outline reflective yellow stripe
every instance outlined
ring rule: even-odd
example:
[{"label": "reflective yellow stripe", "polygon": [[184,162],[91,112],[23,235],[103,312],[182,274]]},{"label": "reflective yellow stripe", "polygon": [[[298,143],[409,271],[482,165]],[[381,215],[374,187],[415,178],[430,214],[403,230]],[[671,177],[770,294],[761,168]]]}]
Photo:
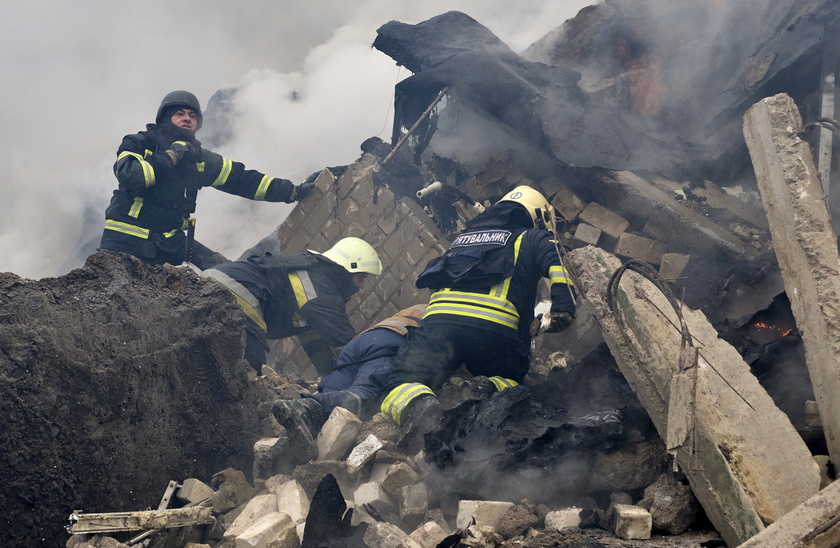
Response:
[{"label": "reflective yellow stripe", "polygon": [[247,316],[253,320],[263,331],[267,331],[267,326],[261,311],[258,299],[241,284],[226,274],[215,269],[209,269],[202,272],[202,275],[216,280],[223,284],[235,297],[237,302]]},{"label": "reflective yellow stripe", "polygon": [[520,385],[514,380],[498,376],[494,376],[489,378],[489,379],[493,384],[499,392],[512,387]]},{"label": "reflective yellow stripe", "polygon": [[460,303],[448,303],[450,304],[432,305],[430,304],[427,310],[426,317],[436,314],[450,314],[474,318],[492,322],[514,329],[518,329],[518,317],[513,317],[489,310],[485,308],[472,306]]},{"label": "reflective yellow stripe", "polygon": [[212,184],[213,187],[218,187],[224,185],[227,181],[230,174],[232,170],[232,161],[222,157],[222,167],[216,179]]},{"label": "reflective yellow stripe", "polygon": [[288,277],[294,292],[298,306],[298,308],[302,308],[307,301],[318,297],[307,271],[300,270],[289,273]]},{"label": "reflective yellow stripe", "polygon": [[171,231],[163,233],[164,237],[169,238],[182,231],[180,229],[176,229]]},{"label": "reflective yellow stripe", "polygon": [[130,216],[136,218],[138,217],[140,212],[143,205],[143,197],[136,197],[133,202],[128,214]]},{"label": "reflective yellow stripe", "polygon": [[414,399],[422,395],[429,394],[434,396],[434,392],[428,386],[418,383],[405,383],[396,387],[386,396],[381,405],[381,411],[388,414],[399,424],[401,424],[402,413],[408,404]]},{"label": "reflective yellow stripe", "polygon": [[549,274],[550,282],[552,285],[556,283],[562,283],[574,286],[574,282],[569,275],[567,270],[562,266],[552,266],[549,270]]},{"label": "reflective yellow stripe", "polygon": [[149,239],[149,230],[134,225],[112,220],[106,220],[105,229],[119,232],[144,239]]},{"label": "reflective yellow stripe", "polygon": [[128,156],[135,158],[139,163],[143,172],[145,185],[147,188],[152,186],[156,183],[156,179],[154,169],[143,157],[136,153],[128,151],[124,151],[118,155],[118,161],[123,159]]},{"label": "reflective yellow stripe", "polygon": [[254,200],[264,200],[268,189],[270,184],[273,180],[273,178],[264,175],[262,179],[254,197]]}]

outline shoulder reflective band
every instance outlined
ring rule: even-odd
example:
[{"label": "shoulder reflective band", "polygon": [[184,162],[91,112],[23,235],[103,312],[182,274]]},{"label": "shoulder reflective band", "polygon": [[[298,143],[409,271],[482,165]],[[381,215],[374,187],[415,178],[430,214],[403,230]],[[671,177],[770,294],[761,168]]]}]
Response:
[{"label": "shoulder reflective band", "polygon": [[516,381],[506,378],[499,376],[494,376],[489,378],[489,379],[493,384],[496,388],[499,393],[507,388],[509,388],[520,385]]},{"label": "shoulder reflective band", "polygon": [[390,317],[376,324],[367,330],[379,328],[387,328],[392,330],[405,337],[408,332],[408,327],[418,327],[426,309],[426,305],[416,305],[402,310]]},{"label": "shoulder reflective band", "polygon": [[[496,323],[514,329],[518,329],[519,319],[519,312],[507,298],[512,277],[508,277],[502,282],[490,288],[488,294],[459,291],[448,289],[439,290],[432,294],[426,316],[437,314],[452,314],[480,319]],[[514,267],[518,259],[519,251],[524,233],[516,239],[514,246]]]},{"label": "shoulder reflective band", "polygon": [[237,302],[249,318],[251,318],[262,330],[267,331],[267,326],[263,316],[259,302],[257,298],[241,284],[226,274],[215,269],[209,269],[202,272],[202,275],[216,280],[223,284],[236,298]]},{"label": "shoulder reflective band", "polygon": [[274,179],[265,175],[264,175],[259,185],[254,197],[254,200],[264,200],[269,186]]},{"label": "shoulder reflective band", "polygon": [[298,270],[288,274],[289,279],[294,292],[298,308],[302,308],[307,301],[316,298],[317,294],[311,280],[308,272],[304,270]]},{"label": "shoulder reflective band", "polygon": [[405,383],[396,387],[386,396],[381,405],[381,411],[388,414],[399,424],[401,425],[402,413],[408,404],[414,399],[420,396],[427,394],[434,396],[434,392],[427,386],[419,383]]},{"label": "shoulder reflective band", "polygon": [[222,157],[222,166],[219,173],[216,178],[212,185],[214,187],[218,187],[224,185],[227,181],[232,169],[232,161]]},{"label": "shoulder reflective band", "polygon": [[119,232],[144,239],[149,239],[149,230],[134,225],[112,220],[106,220],[105,229]]},{"label": "shoulder reflective band", "polygon": [[128,215],[132,217],[136,218],[138,217],[143,205],[143,197],[135,197],[132,205],[129,211]]},{"label": "shoulder reflective band", "polygon": [[143,157],[136,153],[128,151],[124,151],[118,155],[118,161],[125,159],[127,157],[132,157],[136,159],[141,167],[143,174],[145,185],[147,188],[152,186],[156,183],[156,179],[154,169],[151,164],[145,161]]},{"label": "shoulder reflective band", "polygon": [[574,286],[574,283],[565,267],[561,266],[552,266],[549,270],[550,284],[562,283]]}]

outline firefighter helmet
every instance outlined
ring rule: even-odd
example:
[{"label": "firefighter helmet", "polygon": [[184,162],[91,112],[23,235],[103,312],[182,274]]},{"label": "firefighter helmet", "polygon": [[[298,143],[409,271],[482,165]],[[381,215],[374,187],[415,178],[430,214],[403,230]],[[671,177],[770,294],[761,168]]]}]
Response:
[{"label": "firefighter helmet", "polygon": [[167,121],[174,111],[170,111],[171,107],[182,108],[188,108],[195,111],[197,119],[196,131],[202,127],[203,118],[199,102],[196,96],[190,92],[182,90],[177,90],[169,93],[164,97],[158,109],[156,117],[156,123],[161,124]]},{"label": "firefighter helmet", "polygon": [[555,220],[554,208],[540,192],[533,188],[528,186],[523,185],[515,188],[509,192],[497,203],[506,202],[514,202],[519,204],[527,210],[534,224],[535,228],[545,229],[554,232]]},{"label": "firefighter helmet", "polygon": [[381,262],[377,253],[373,247],[362,239],[354,237],[347,237],[340,240],[328,250],[322,253],[322,255],[334,262],[344,267],[348,272],[355,273],[359,272],[380,275],[383,269]]}]

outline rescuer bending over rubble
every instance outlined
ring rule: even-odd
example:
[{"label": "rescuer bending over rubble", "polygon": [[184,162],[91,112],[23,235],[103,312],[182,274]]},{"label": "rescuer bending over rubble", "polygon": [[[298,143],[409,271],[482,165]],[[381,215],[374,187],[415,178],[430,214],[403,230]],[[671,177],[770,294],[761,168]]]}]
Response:
[{"label": "rescuer bending over rubble", "polygon": [[393,359],[411,331],[418,327],[427,305],[417,305],[402,310],[362,332],[350,341],[342,350],[335,363],[334,370],[320,380],[317,394],[302,394],[300,399],[276,399],[273,405],[274,416],[284,427],[288,435],[290,447],[296,459],[314,460],[317,456],[316,437],[326,419],[335,407],[343,407],[359,417],[381,398],[385,384],[392,373]]},{"label": "rescuer bending over rubble", "polygon": [[394,371],[388,383],[381,409],[401,425],[401,443],[412,443],[437,425],[443,410],[434,393],[463,363],[473,375],[488,377],[497,391],[520,384],[529,370],[531,331],[538,282],[542,276],[550,280],[551,311],[543,318],[544,332],[558,332],[570,327],[576,310],[573,283],[560,258],[558,248],[552,240],[555,220],[554,209],[540,192],[526,186],[519,186],[487,210],[467,223],[467,229],[458,236],[444,255],[432,260],[418,278],[415,286],[434,290],[422,321],[395,358]]},{"label": "rescuer bending over rubble", "polygon": [[346,302],[363,287],[366,277],[382,273],[382,265],[375,249],[360,238],[348,237],[340,240],[328,250],[322,253],[309,250],[296,255],[278,256],[267,253],[261,256],[252,256],[243,261],[223,262],[201,274],[219,281],[231,291],[246,314],[246,343],[245,356],[250,365],[260,373],[269,349],[267,340],[296,336],[321,376],[332,370],[333,356],[331,348],[345,345],[357,334],[346,314]]},{"label": "rescuer bending over rubble", "polygon": [[200,188],[209,186],[228,193],[254,200],[291,203],[299,200],[315,185],[310,181],[296,187],[290,180],[273,178],[203,148],[195,136],[203,121],[200,105],[195,95],[186,91],[173,91],[165,96],[158,109],[154,124],[148,124],[145,131],[125,136],[118,150],[114,170],[118,184],[106,213],[106,222],[99,248],[128,253],[152,264],[170,263],[177,266],[187,259],[203,269],[225,259],[199,243],[190,241],[192,230],[190,215],[195,211],[197,195]]}]

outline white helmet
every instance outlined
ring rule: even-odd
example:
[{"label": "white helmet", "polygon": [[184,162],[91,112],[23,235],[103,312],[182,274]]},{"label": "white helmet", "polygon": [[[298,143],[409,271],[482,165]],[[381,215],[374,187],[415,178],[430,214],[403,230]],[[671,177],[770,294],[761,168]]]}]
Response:
[{"label": "white helmet", "polygon": [[361,272],[376,275],[380,275],[383,269],[381,262],[377,253],[373,247],[362,239],[354,237],[347,237],[340,240],[328,250],[321,254],[334,262],[344,267],[348,272],[353,273]]},{"label": "white helmet", "polygon": [[496,203],[508,201],[514,202],[523,206],[528,212],[534,224],[534,228],[544,228],[552,232],[554,231],[555,221],[554,208],[540,192],[529,186],[521,185],[506,194],[507,195]]}]

